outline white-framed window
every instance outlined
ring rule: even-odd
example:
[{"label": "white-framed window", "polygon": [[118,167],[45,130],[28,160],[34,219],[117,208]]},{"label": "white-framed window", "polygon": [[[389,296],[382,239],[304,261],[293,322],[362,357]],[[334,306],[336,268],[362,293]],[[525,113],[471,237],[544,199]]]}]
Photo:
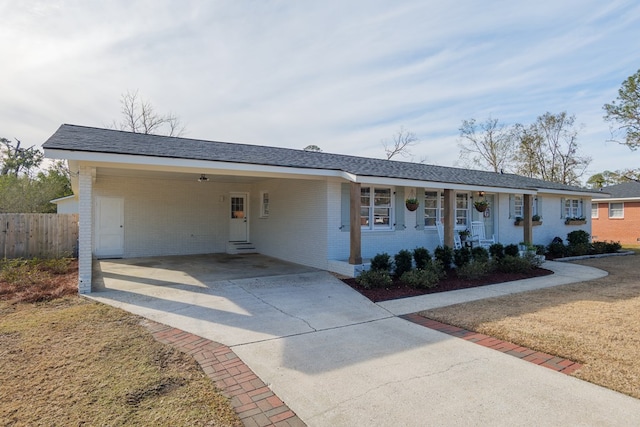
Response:
[{"label": "white-framed window", "polygon": [[609,203],[609,218],[624,218],[624,203],[620,202],[612,202],[614,203]]},{"label": "white-framed window", "polygon": [[393,199],[393,193],[391,188],[387,187],[361,187],[361,206],[360,210],[361,224],[362,229],[377,230],[392,229]]},{"label": "white-framed window", "polygon": [[[438,224],[443,222],[444,214],[444,195],[443,191],[426,190],[424,200],[424,223],[426,227],[434,227]],[[470,226],[470,201],[468,193],[455,193],[455,205],[454,209],[455,227],[462,229]]]},{"label": "white-framed window", "polygon": [[591,206],[591,217],[593,218],[597,218],[599,217],[598,208],[598,203],[592,203]]},{"label": "white-framed window", "polygon": [[444,200],[444,197],[442,193],[437,191],[425,191],[424,204],[424,225],[430,227],[434,227],[442,221]]},{"label": "white-framed window", "polygon": [[514,210],[513,215],[517,218],[523,218],[524,216],[524,199],[523,195],[516,194],[514,197],[513,202],[514,200],[513,208]]},{"label": "white-framed window", "polygon": [[565,199],[564,204],[564,212],[565,218],[581,218],[582,216],[581,204],[579,199]]},{"label": "white-framed window", "polygon": [[269,192],[267,191],[261,191],[260,196],[260,217],[263,218],[267,218],[269,217],[270,207]]},{"label": "white-framed window", "polygon": [[469,219],[469,198],[467,193],[456,193],[455,210],[455,221],[456,227],[465,227],[470,226]]}]

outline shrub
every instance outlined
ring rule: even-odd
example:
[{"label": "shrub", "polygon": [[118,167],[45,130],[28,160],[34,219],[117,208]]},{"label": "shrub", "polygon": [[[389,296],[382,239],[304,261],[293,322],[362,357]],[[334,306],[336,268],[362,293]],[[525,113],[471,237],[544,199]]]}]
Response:
[{"label": "shrub", "polygon": [[500,259],[504,257],[505,256],[504,247],[505,246],[500,243],[493,243],[489,248],[489,252],[492,258],[495,259]]},{"label": "shrub", "polygon": [[496,262],[496,270],[506,273],[522,273],[530,271],[533,267],[527,256],[523,257],[507,255],[502,259]]},{"label": "shrub", "polygon": [[453,252],[453,261],[457,268],[467,264],[471,261],[471,251],[467,248],[464,247],[459,249],[455,249]]},{"label": "shrub", "polygon": [[456,271],[458,277],[467,280],[471,280],[478,279],[486,275],[490,271],[490,267],[488,262],[481,262],[475,260],[457,268]]},{"label": "shrub", "polygon": [[607,242],[606,245],[605,252],[608,253],[615,253],[622,249],[620,242],[615,242],[611,241],[613,242]]},{"label": "shrub", "polygon": [[519,250],[518,245],[514,244],[509,244],[504,247],[504,250],[505,256],[518,257],[519,255]]},{"label": "shrub", "polygon": [[385,253],[381,253],[376,255],[371,259],[370,266],[371,270],[379,271],[383,271],[390,272],[392,267],[391,258],[390,254]]},{"label": "shrub", "polygon": [[420,269],[424,269],[431,260],[431,255],[428,249],[423,247],[419,247],[414,249],[413,253],[413,257],[415,262],[416,268]]},{"label": "shrub", "polygon": [[541,244],[537,244],[536,246],[535,244],[536,251],[536,255],[544,255],[545,253],[545,246]]},{"label": "shrub", "polygon": [[450,269],[451,265],[453,261],[453,249],[447,246],[438,246],[434,251],[434,256],[437,261],[441,263],[442,266],[446,269]]},{"label": "shrub", "polygon": [[568,246],[589,245],[589,240],[590,234],[583,230],[575,230],[567,234],[567,238]]},{"label": "shrub", "polygon": [[389,286],[392,284],[392,280],[388,271],[384,270],[369,270],[361,272],[359,276],[356,279],[356,283],[363,286],[367,289],[374,288],[381,288]]},{"label": "shrub", "polygon": [[395,276],[400,277],[406,272],[412,270],[412,255],[410,251],[406,250],[401,250],[394,256],[395,264]]},{"label": "shrub", "polygon": [[489,260],[489,252],[484,247],[480,246],[476,246],[471,250],[472,254],[473,261],[487,263]]},{"label": "shrub", "polygon": [[438,282],[445,276],[443,267],[437,262],[431,262],[423,269],[417,269],[406,272],[402,275],[401,280],[404,283],[413,288],[426,289],[437,287]]},{"label": "shrub", "polygon": [[547,254],[554,258],[559,258],[564,257],[567,252],[567,249],[563,243],[561,239],[556,237],[547,247]]}]

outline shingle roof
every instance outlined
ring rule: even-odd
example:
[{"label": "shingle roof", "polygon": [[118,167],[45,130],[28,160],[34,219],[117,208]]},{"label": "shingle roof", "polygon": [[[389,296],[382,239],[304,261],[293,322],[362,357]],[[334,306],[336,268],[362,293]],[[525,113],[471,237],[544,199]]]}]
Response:
[{"label": "shingle roof", "polygon": [[115,130],[64,124],[43,144],[43,148],[48,149],[161,157],[300,168],[334,170],[342,171],[360,176],[407,179],[422,181],[520,189],[543,189],[580,192],[588,192],[592,190],[515,175],[476,170],[422,164],[293,149],[212,141],[142,134]]},{"label": "shingle roof", "polygon": [[[619,184],[602,188],[602,192],[610,194],[610,198],[616,199],[629,198],[636,198],[640,199],[640,182],[627,182]],[[596,199],[599,197],[595,196],[593,197]]]}]

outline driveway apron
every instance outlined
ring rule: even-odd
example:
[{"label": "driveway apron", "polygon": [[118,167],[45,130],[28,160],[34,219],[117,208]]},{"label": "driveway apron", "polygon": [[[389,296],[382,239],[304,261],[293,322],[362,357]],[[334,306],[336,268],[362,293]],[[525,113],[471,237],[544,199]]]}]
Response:
[{"label": "driveway apron", "polygon": [[[395,316],[414,308],[416,304],[374,304],[327,272],[305,269],[274,276],[233,278],[225,280],[196,268],[179,270],[103,261],[100,266],[103,285],[91,298],[229,346],[308,426],[321,426],[530,425],[546,426],[569,425],[640,426],[640,401],[627,396],[406,321]],[[570,275],[576,281],[583,280],[572,264]],[[418,304],[430,305],[428,299],[421,296]],[[526,282],[525,289],[533,288],[532,282]],[[597,272],[585,270],[586,277]],[[557,273],[561,276],[563,267],[559,265]],[[544,278],[540,278],[540,287],[545,285]]]}]

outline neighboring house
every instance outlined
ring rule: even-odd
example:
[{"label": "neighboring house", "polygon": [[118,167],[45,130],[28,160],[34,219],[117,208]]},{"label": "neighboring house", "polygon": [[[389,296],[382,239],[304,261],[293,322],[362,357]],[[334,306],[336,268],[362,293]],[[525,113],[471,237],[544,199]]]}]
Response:
[{"label": "neighboring house", "polygon": [[610,196],[606,198],[597,195],[593,195],[591,216],[592,220],[592,239],[602,241],[617,241],[624,245],[640,245],[640,182],[628,182],[602,188],[602,192]]},{"label": "neighboring house", "polygon": [[[593,191],[516,175],[290,149],[140,134],[64,124],[43,144],[46,157],[68,160],[74,193],[79,197],[80,232],[79,271],[79,292],[91,292],[91,258],[130,257],[252,251],[297,263],[353,276],[375,253],[386,252],[392,255],[401,250],[423,246],[433,250],[440,242],[435,224],[443,223],[444,243],[453,247],[454,232],[470,227],[472,221],[483,221],[487,235],[504,244],[523,242],[547,245],[556,235],[565,238],[568,232],[579,228],[591,232],[591,219],[564,224],[566,217],[587,217]],[[474,209],[474,200],[487,200],[490,208],[481,213]],[[408,197],[416,197],[421,204],[412,212],[404,205]],[[541,224],[531,221],[534,214],[541,216]],[[516,226],[517,217],[525,218]]]},{"label": "neighboring house", "polygon": [[56,212],[59,214],[73,214],[78,213],[78,198],[76,194],[51,200],[51,204],[52,203],[56,205]]}]

